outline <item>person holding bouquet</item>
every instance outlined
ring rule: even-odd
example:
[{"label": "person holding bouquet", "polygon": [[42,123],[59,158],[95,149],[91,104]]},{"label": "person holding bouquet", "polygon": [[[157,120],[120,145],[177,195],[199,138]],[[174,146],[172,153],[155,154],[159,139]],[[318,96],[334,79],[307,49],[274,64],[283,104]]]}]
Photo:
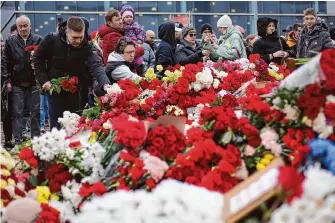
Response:
[{"label": "person holding bouquet", "polygon": [[[64,111],[77,112],[81,110],[80,106],[83,99],[88,97],[82,93],[88,91],[81,91],[80,88],[87,88],[91,80],[90,74],[97,80],[100,89],[107,89],[110,82],[105,72],[103,64],[91,42],[88,41],[89,37],[86,31],[89,24],[85,24],[84,20],[79,17],[71,17],[59,26],[59,32],[56,34],[52,33],[47,35],[42,41],[35,54],[34,63],[36,70],[36,75],[39,82],[44,90],[48,91],[52,90],[51,94],[48,98],[49,108],[50,128],[61,128],[58,122],[58,118],[62,117]],[[64,79],[66,77],[70,77],[68,81],[62,81],[62,88],[66,82],[69,88],[70,87],[69,91],[65,90],[61,91],[58,83],[60,79]],[[77,83],[80,89],[75,90]],[[54,83],[54,88],[51,84]]]},{"label": "person holding bouquet", "polygon": [[28,105],[31,122],[31,137],[38,136],[40,135],[40,94],[35,77],[29,52],[25,49],[28,47],[38,46],[42,40],[42,37],[36,34],[31,33],[31,24],[30,19],[24,15],[16,18],[16,23],[18,31],[18,34],[10,36],[6,40],[1,60],[1,73],[2,81],[7,83],[7,91],[12,93],[12,122],[15,145],[18,145],[22,143],[22,128],[24,107]]}]

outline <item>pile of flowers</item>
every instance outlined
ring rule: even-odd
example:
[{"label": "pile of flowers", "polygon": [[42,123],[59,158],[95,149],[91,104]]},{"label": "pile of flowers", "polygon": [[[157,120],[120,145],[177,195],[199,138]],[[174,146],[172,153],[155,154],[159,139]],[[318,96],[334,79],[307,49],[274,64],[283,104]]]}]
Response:
[{"label": "pile of flowers", "polygon": [[124,222],[134,222],[134,218],[138,222],[211,222],[216,223],[222,221],[223,197],[218,194],[199,187],[193,186],[188,184],[184,184],[174,180],[165,180],[156,188],[150,193],[140,190],[133,192],[128,192],[121,190],[107,194],[101,197],[97,197],[84,204],[81,209],[81,213],[71,218],[71,222],[107,222],[111,221]]}]

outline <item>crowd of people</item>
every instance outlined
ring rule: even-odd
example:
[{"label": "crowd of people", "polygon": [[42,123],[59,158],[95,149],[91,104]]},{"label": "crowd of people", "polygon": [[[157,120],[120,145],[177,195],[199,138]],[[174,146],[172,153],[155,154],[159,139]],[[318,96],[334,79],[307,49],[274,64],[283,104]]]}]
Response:
[{"label": "crowd of people", "polygon": [[[105,22],[100,29],[89,34],[89,20],[79,17],[71,17],[66,21],[57,24],[56,32],[49,34],[43,38],[31,32],[31,23],[28,17],[23,15],[17,18],[16,23],[11,30],[11,34],[5,41],[2,47],[1,66],[2,96],[2,117],[5,140],[5,147],[11,148],[22,143],[25,137],[26,128],[30,128],[30,138],[44,133],[46,124],[51,128],[60,128],[57,118],[62,117],[64,111],[79,112],[87,106],[92,105],[94,96],[103,95],[110,85],[122,79],[129,78],[133,80],[143,77],[148,68],[156,68],[158,64],[164,67],[162,71],[155,70],[159,77],[163,77],[166,69],[170,65],[195,63],[208,61],[231,60],[246,58],[252,54],[259,54],[267,63],[274,62],[281,65],[288,57],[299,58],[308,58],[325,49],[335,47],[335,29],[330,30],[318,17],[314,9],[305,9],[304,14],[304,24],[295,24],[284,29],[285,37],[279,36],[277,28],[278,21],[271,18],[260,18],[257,22],[257,34],[251,34],[244,37],[245,32],[243,28],[233,23],[229,15],[223,15],[218,21],[215,28],[219,30],[221,37],[217,38],[211,24],[202,24],[200,31],[202,37],[201,42],[196,42],[197,31],[194,27],[184,26],[180,23],[168,22],[159,25],[157,36],[161,40],[159,46],[155,42],[156,34],[151,30],[145,31],[142,26],[135,21],[135,10],[127,4],[120,11],[112,9],[105,14]],[[48,94],[52,87],[51,79],[75,75],[79,80],[78,90],[74,93],[66,92]],[[25,50],[27,46],[39,46],[32,56]]]}]

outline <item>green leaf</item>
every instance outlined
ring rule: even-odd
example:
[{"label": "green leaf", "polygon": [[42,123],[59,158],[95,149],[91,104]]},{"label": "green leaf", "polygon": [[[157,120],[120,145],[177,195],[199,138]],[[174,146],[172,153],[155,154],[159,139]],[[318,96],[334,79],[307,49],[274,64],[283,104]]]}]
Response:
[{"label": "green leaf", "polygon": [[29,182],[34,186],[36,186],[34,187],[38,186],[37,177],[31,174],[29,178]]}]

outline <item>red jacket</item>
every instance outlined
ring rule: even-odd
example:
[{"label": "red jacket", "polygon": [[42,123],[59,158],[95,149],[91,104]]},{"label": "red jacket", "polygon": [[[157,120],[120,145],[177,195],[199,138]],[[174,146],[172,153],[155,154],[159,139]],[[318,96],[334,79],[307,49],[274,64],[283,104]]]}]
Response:
[{"label": "red jacket", "polygon": [[102,45],[103,55],[104,64],[106,65],[107,63],[109,54],[114,51],[117,44],[120,38],[124,35],[122,30],[118,30],[108,26],[108,25],[105,24],[101,26],[98,33],[99,37],[103,39]]}]

